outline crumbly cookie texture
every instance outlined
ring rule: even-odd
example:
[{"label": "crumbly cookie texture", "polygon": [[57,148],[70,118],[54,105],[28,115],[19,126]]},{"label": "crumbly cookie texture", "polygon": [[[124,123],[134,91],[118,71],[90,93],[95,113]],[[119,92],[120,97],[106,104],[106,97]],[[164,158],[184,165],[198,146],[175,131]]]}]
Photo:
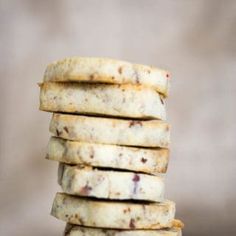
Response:
[{"label": "crumbly cookie texture", "polygon": [[40,94],[40,109],[45,111],[58,112],[99,115],[132,118],[154,118],[164,120],[166,119],[166,114],[164,101],[157,92],[149,88],[142,88],[141,86],[123,85],[93,84],[71,83],[44,83],[39,86],[41,87]]},{"label": "crumbly cookie texture", "polygon": [[56,136],[62,138],[76,141],[106,144],[113,144],[131,146],[158,147],[163,147],[165,148],[169,146],[169,136],[170,138],[169,126],[166,122],[158,120],[148,120],[144,121],[136,120],[131,120],[117,119],[94,117],[73,115],[57,114],[53,114],[53,116],[50,125],[50,132]]},{"label": "crumbly cookie texture", "polygon": [[165,96],[169,95],[168,94],[169,86],[169,79],[170,75],[169,72],[156,68],[150,66],[134,64],[128,62],[111,59],[103,58],[91,58],[74,57],[70,58],[66,58],[62,60],[56,61],[48,65],[45,72],[44,77],[44,81],[62,81],[91,82],[107,83],[118,84],[139,84],[145,86],[154,88],[157,91]]},{"label": "crumbly cookie texture", "polygon": [[181,232],[181,228],[175,228],[160,230],[120,230],[102,229],[96,228],[86,227],[75,225],[67,224],[65,229],[64,236],[181,236],[182,234]]},{"label": "crumbly cookie texture", "polygon": [[159,202],[163,201],[164,191],[164,176],[156,176],[144,174],[129,172],[120,171],[102,170],[90,167],[84,166],[71,166],[64,164],[60,164],[58,169],[59,169],[59,182],[62,188],[63,192],[73,195],[83,196],[88,197],[94,197],[104,199],[129,200],[131,199],[138,200],[143,200],[150,201]]},{"label": "crumbly cookie texture", "polygon": [[150,174],[158,175],[160,173],[166,173],[168,165],[169,155],[169,150],[165,149],[155,148],[157,149],[138,148],[121,146],[104,144],[89,143],[73,141],[63,139],[55,137],[51,137],[47,147],[47,151],[46,158],[52,160],[64,163],[73,164],[78,164],[87,165],[95,167],[105,167],[109,168],[129,170],[138,172],[142,172]]},{"label": "crumbly cookie texture", "polygon": [[53,203],[51,214],[55,217],[68,223],[93,227],[109,228],[128,229],[155,229],[170,228],[174,225],[175,203],[167,200],[161,203],[152,203],[142,202],[136,203],[117,201],[108,201],[94,200],[86,198],[82,198],[68,195],[63,193],[57,193]]}]

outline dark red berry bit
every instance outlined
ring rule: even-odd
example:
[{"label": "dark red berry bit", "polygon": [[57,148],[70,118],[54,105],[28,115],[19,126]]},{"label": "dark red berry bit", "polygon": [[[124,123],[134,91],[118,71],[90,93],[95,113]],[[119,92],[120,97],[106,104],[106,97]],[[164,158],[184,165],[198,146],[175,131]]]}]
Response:
[{"label": "dark red berry bit", "polygon": [[146,163],[147,161],[148,160],[142,157],[141,160],[142,163]]},{"label": "dark red berry bit", "polygon": [[118,70],[119,74],[122,74],[122,67],[119,67]]},{"label": "dark red berry bit", "polygon": [[140,176],[136,174],[135,174],[132,180],[135,182],[136,182],[140,181]]},{"label": "dark red berry bit", "polygon": [[135,229],[135,221],[132,217],[129,224],[129,226],[131,229]]},{"label": "dark red berry bit", "polygon": [[84,195],[88,195],[92,189],[92,187],[90,187],[87,183],[82,189],[81,187],[80,193]]},{"label": "dark red berry bit", "polygon": [[160,98],[162,104],[164,105],[164,102],[162,98]]},{"label": "dark red berry bit", "polygon": [[132,126],[136,126],[137,125],[142,126],[142,122],[140,121],[136,121],[134,120],[130,122],[129,126],[131,129]]},{"label": "dark red berry bit", "polygon": [[64,129],[66,133],[67,132],[68,134],[69,131],[67,127],[65,125]]},{"label": "dark red berry bit", "polygon": [[60,136],[61,134],[61,130],[60,132],[57,128],[56,131],[57,136]]}]

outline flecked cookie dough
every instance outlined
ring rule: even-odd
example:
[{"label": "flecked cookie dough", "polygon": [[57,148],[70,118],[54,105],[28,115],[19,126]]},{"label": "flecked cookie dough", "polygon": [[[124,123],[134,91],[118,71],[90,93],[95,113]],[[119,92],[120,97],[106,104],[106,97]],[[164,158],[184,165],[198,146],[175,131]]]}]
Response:
[{"label": "flecked cookie dough", "polygon": [[70,164],[78,164],[87,165],[95,167],[101,167],[117,169],[125,170],[129,170],[137,172],[142,172],[150,174],[157,175],[161,173],[166,173],[168,165],[169,155],[169,150],[165,149],[155,148],[157,149],[138,148],[121,146],[113,145],[79,142],[67,140],[55,137],[51,137],[47,147],[47,152],[46,157],[47,159]]},{"label": "flecked cookie dough", "polygon": [[169,126],[166,122],[158,120],[152,120],[144,121],[121,119],[117,119],[94,117],[74,115],[54,114],[50,123],[50,132],[54,134],[55,136],[70,140],[85,142],[107,144],[113,144],[129,146],[157,147],[163,147],[165,148],[169,146],[169,137],[170,135]]},{"label": "flecked cookie dough", "polygon": [[61,82],[59,83],[44,83],[40,85],[40,109],[45,111],[58,112],[72,113],[109,116],[132,118],[154,118],[164,120],[166,119],[166,114],[164,101],[156,91],[150,88],[144,88],[138,85],[125,85],[103,84],[68,83]]},{"label": "flecked cookie dough", "polygon": [[159,202],[163,201],[164,191],[164,176],[156,176],[144,174],[129,172],[119,171],[103,170],[85,166],[71,166],[64,164],[60,164],[58,174],[59,172],[59,177],[58,181],[62,188],[63,192],[73,195],[88,197],[94,197],[102,199],[131,200],[129,199],[139,200],[143,200],[150,201]]},{"label": "flecked cookie dough", "polygon": [[101,83],[122,84],[140,84],[140,85],[154,88],[157,91],[165,96],[169,95],[168,94],[169,86],[169,79],[170,75],[169,72],[150,66],[134,64],[128,62],[105,58],[93,58],[74,57],[70,58],[66,58],[62,60],[56,61],[48,65],[45,72],[44,77],[44,81],[63,81],[90,82],[88,83],[97,82]]},{"label": "flecked cookie dough", "polygon": [[94,227],[124,229],[156,229],[169,228],[174,225],[175,207],[175,203],[167,200],[161,203],[152,203],[142,202],[136,203],[132,202],[112,201],[93,200],[88,198],[83,198],[69,195],[62,193],[57,193],[53,203],[51,214],[55,217],[68,223],[86,226]]}]

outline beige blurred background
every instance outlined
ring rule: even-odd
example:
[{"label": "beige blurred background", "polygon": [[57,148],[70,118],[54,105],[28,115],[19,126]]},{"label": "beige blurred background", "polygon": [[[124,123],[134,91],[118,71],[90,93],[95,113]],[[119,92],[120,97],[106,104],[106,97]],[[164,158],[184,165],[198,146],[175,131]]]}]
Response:
[{"label": "beige blurred background", "polygon": [[0,0],[0,74],[1,88],[0,97],[1,109],[0,124],[1,128],[0,145],[0,236],[22,236],[62,235],[64,224],[49,215],[54,193],[59,190],[56,181],[57,163],[44,160],[45,148],[49,138],[48,129],[50,114],[37,111],[39,90],[36,83],[41,81],[45,67],[51,61],[73,55],[86,56],[99,56],[116,58],[144,64],[150,64],[170,70],[172,74],[172,86],[168,104],[169,121],[172,126],[172,145],[171,157],[166,184],[167,197],[177,202],[177,217],[183,220],[186,225],[184,232],[186,236],[236,235],[236,156],[236,124],[235,120],[236,80],[236,0],[134,0],[42,1]]}]

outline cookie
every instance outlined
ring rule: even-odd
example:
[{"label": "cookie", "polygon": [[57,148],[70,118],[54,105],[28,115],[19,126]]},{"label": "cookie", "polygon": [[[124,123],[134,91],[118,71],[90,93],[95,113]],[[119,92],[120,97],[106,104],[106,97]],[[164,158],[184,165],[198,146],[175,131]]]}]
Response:
[{"label": "cookie", "polygon": [[68,194],[81,196],[88,197],[94,197],[102,199],[129,200],[141,200],[159,202],[163,201],[164,193],[164,176],[156,176],[131,172],[117,171],[98,169],[86,166],[71,166],[64,164],[60,164],[58,173],[60,173],[58,182],[59,182],[62,188],[63,192]]},{"label": "cookie", "polygon": [[164,149],[156,148],[154,149],[129,147],[113,145],[81,142],[67,140],[55,137],[51,137],[47,147],[47,151],[46,158],[52,160],[64,163],[73,164],[78,164],[87,165],[95,167],[101,167],[125,170],[129,170],[137,172],[142,172],[150,174],[157,175],[160,173],[166,173],[168,165],[169,155],[169,149]]},{"label": "cookie", "polygon": [[166,122],[158,120],[150,120],[144,121],[119,119],[83,116],[73,115],[57,114],[53,114],[53,116],[50,125],[50,132],[54,134],[55,136],[71,140],[85,142],[107,144],[113,144],[131,146],[156,147],[164,147],[164,148],[169,146],[169,138],[170,134],[169,130],[169,126]]},{"label": "cookie", "polygon": [[65,229],[64,236],[180,236],[182,235],[181,230],[181,228],[175,228],[160,230],[119,230],[103,229],[87,227],[80,226],[67,224]]},{"label": "cookie", "polygon": [[44,77],[44,81],[64,81],[89,82],[119,84],[139,84],[143,86],[155,88],[154,89],[165,96],[169,95],[168,94],[169,86],[169,79],[170,75],[169,72],[156,68],[150,66],[134,64],[128,62],[111,59],[103,58],[93,58],[74,57],[70,58],[66,58],[62,60],[56,61],[48,65],[45,72]]},{"label": "cookie", "polygon": [[165,120],[166,119],[166,115],[164,102],[160,95],[152,89],[146,88],[142,88],[141,86],[123,85],[86,84],[76,83],[41,83],[40,100],[40,109],[46,111],[85,114],[132,118],[153,118]]},{"label": "cookie", "polygon": [[139,203],[119,201],[108,201],[96,200],[68,195],[64,193],[57,193],[53,203],[51,214],[55,217],[68,223],[85,226],[106,228],[127,229],[156,229],[169,228],[174,225],[175,207],[175,203],[167,200],[161,203],[155,203],[139,202]]}]

